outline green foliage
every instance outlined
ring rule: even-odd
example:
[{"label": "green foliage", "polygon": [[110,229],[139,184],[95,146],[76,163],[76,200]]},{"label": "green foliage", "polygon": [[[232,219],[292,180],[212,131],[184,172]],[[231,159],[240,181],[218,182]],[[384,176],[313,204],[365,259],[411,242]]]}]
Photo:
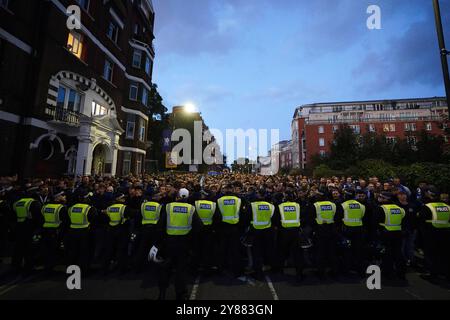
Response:
[{"label": "green foliage", "polygon": [[324,164],[317,166],[313,171],[313,177],[316,178],[328,177],[341,175],[342,173],[342,172],[335,170],[332,169],[328,166]]}]

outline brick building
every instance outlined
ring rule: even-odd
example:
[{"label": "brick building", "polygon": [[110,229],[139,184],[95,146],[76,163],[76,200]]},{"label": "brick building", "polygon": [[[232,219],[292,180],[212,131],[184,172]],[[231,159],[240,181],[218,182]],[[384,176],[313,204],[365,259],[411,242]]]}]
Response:
[{"label": "brick building", "polygon": [[[45,1],[25,0],[3,1],[0,5],[0,148],[3,154],[0,160],[0,175],[19,173],[26,177],[33,176],[54,176],[64,174],[94,174],[117,175],[142,172],[147,146],[148,96],[151,86],[154,54],[153,41],[154,13],[151,0],[53,0]],[[81,14],[81,29],[69,30],[67,8],[71,5],[79,5]]]},{"label": "brick building", "polygon": [[362,135],[368,132],[373,132],[379,134],[384,134],[389,141],[394,142],[398,139],[407,139],[412,143],[417,142],[417,136],[422,129],[434,135],[443,135],[447,142],[447,135],[446,130],[449,126],[447,105],[445,98],[425,98],[421,99],[411,99],[341,102],[333,103],[321,103],[304,105],[296,108],[291,125],[292,139],[292,162],[294,168],[305,168],[312,157],[317,154],[324,155],[330,150],[330,146],[333,141],[334,133],[341,124],[347,124],[358,134]]}]

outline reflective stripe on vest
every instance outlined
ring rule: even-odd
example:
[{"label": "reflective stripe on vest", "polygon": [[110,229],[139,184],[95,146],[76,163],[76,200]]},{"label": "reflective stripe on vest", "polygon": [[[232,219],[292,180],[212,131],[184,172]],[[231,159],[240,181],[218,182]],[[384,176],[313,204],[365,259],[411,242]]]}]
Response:
[{"label": "reflective stripe on vest", "polygon": [[385,214],[385,223],[380,223],[380,225],[385,227],[387,231],[401,231],[402,229],[402,221],[405,216],[405,210],[400,207],[396,205],[382,205],[381,207],[383,210]]},{"label": "reflective stripe on vest", "polygon": [[281,221],[282,227],[286,228],[299,227],[300,225],[300,206],[298,203],[292,202],[286,202],[279,205],[279,209],[281,218]]},{"label": "reflective stripe on vest", "polygon": [[432,214],[432,220],[428,220],[425,222],[431,223],[434,228],[444,229],[445,228],[450,228],[450,206],[445,203],[440,202],[438,203],[429,203],[425,205],[431,210]]},{"label": "reflective stripe on vest", "polygon": [[60,211],[64,206],[61,204],[47,204],[42,207],[41,212],[43,214],[44,220],[43,228],[57,228],[59,227],[61,223],[60,218]]},{"label": "reflective stripe on vest", "polygon": [[176,236],[180,236],[187,235],[191,231],[192,227],[192,221],[193,215],[195,211],[195,207],[189,204],[185,203],[178,203],[174,202],[176,203],[171,203],[166,206],[167,220],[167,224],[166,231],[168,235]]},{"label": "reflective stripe on vest", "polygon": [[336,211],[336,205],[333,203],[329,201],[325,201],[321,202],[318,202],[314,203],[316,214],[316,221],[319,225],[326,224],[333,224],[334,222],[334,218]]},{"label": "reflective stripe on vest", "polygon": [[203,200],[199,200],[195,202],[195,207],[198,214],[204,225],[211,225],[213,221],[213,217],[216,209],[216,203],[209,201]]},{"label": "reflective stripe on vest", "polygon": [[254,202],[251,204],[252,210],[253,219],[251,223],[252,223],[253,227],[258,230],[266,229],[271,227],[271,219],[274,213],[274,211],[275,207],[271,204],[267,202],[262,201],[260,202]]},{"label": "reflective stripe on vest", "polygon": [[32,216],[30,210],[31,205],[35,200],[36,199],[28,198],[24,198],[14,203],[13,208],[16,213],[17,218],[17,222],[22,223],[20,222],[24,222],[27,219],[32,219]]},{"label": "reflective stripe on vest", "polygon": [[77,229],[83,229],[88,228],[90,224],[87,217],[88,213],[91,208],[89,205],[85,204],[76,204],[70,208],[68,212],[71,223],[70,228]]},{"label": "reflective stripe on vest", "polygon": [[362,218],[364,217],[365,213],[365,206],[357,201],[355,200],[349,200],[341,204],[344,212],[344,216],[343,221],[344,225],[348,226],[349,227],[356,227],[363,226],[363,223]]},{"label": "reflective stripe on vest", "polygon": [[145,202],[141,205],[142,225],[154,224],[153,225],[157,224],[160,218],[160,214],[162,207],[162,205],[156,202]]},{"label": "reflective stripe on vest", "polygon": [[239,221],[239,217],[241,205],[241,199],[235,196],[225,196],[218,199],[217,203],[222,216],[222,221],[229,224],[237,224]]},{"label": "reflective stripe on vest", "polygon": [[116,226],[124,222],[124,214],[126,206],[123,204],[114,204],[107,208],[106,212],[110,220],[109,225],[112,226]]}]

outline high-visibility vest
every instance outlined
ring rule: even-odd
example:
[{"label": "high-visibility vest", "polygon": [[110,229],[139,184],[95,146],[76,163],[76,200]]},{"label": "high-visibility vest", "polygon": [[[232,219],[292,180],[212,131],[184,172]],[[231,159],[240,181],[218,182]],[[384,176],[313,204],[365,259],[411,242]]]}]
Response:
[{"label": "high-visibility vest", "polygon": [[141,205],[142,225],[147,225],[151,224],[154,225],[158,223],[160,218],[160,214],[162,207],[162,205],[156,202],[145,202]]},{"label": "high-visibility vest", "polygon": [[281,224],[283,228],[293,228],[300,227],[301,224],[300,219],[300,206],[298,203],[294,202],[286,202],[279,205],[279,210],[281,218]]},{"label": "high-visibility vest", "polygon": [[69,209],[68,213],[71,223],[70,228],[77,229],[83,229],[88,228],[90,224],[88,220],[88,213],[91,208],[92,207],[86,204],[76,204],[70,208]]},{"label": "high-visibility vest", "polygon": [[254,229],[260,230],[267,229],[271,227],[271,219],[274,213],[275,207],[271,203],[263,201],[255,202],[251,203],[252,211],[252,216],[253,218],[251,223]]},{"label": "high-visibility vest", "polygon": [[430,223],[431,223],[434,228],[444,229],[445,228],[450,228],[450,206],[445,203],[441,202],[436,202],[438,203],[429,203],[425,205],[431,210],[432,214],[432,220],[428,220],[425,222]]},{"label": "high-visibility vest", "polygon": [[195,202],[195,207],[198,214],[204,225],[212,225],[213,221],[213,217],[216,210],[216,203],[211,201],[203,200],[199,200]]},{"label": "high-visibility vest", "polygon": [[402,229],[402,221],[405,216],[405,212],[403,208],[399,207],[400,206],[389,204],[391,205],[382,205],[381,208],[383,209],[385,216],[385,221],[384,223],[380,223],[380,225],[385,227],[386,230],[391,231],[401,231]]},{"label": "high-visibility vest", "polygon": [[235,196],[224,196],[217,200],[218,207],[222,216],[222,221],[229,224],[237,224],[239,221],[239,217],[241,205],[241,199]]},{"label": "high-visibility vest", "polygon": [[37,200],[32,198],[23,198],[13,204],[13,208],[16,213],[17,218],[17,222],[21,223],[25,221],[27,219],[32,219],[32,217],[30,209],[32,203]]},{"label": "high-visibility vest", "polygon": [[333,224],[334,222],[334,218],[336,211],[336,206],[333,202],[327,201],[321,201],[323,202],[318,202],[314,203],[314,205],[316,213],[316,220],[317,224],[321,225],[324,224]]},{"label": "high-visibility vest", "polygon": [[43,228],[59,228],[59,227],[61,223],[60,216],[60,210],[65,207],[61,204],[47,204],[42,207],[41,212],[44,218],[44,221]]},{"label": "high-visibility vest", "polygon": [[175,236],[180,236],[187,235],[191,231],[192,227],[192,221],[193,215],[195,211],[195,207],[189,204],[185,203],[179,203],[175,202],[166,205],[167,221],[166,231],[168,235]]},{"label": "high-visibility vest", "polygon": [[126,207],[126,205],[122,204],[116,204],[109,206],[106,210],[106,212],[110,220],[109,225],[112,226],[116,226],[125,222],[124,219],[124,215]]},{"label": "high-visibility vest", "polygon": [[362,220],[365,214],[365,206],[359,202],[355,200],[349,200],[341,204],[344,212],[344,216],[343,221],[344,225],[350,227],[358,227],[363,226],[363,222]]}]

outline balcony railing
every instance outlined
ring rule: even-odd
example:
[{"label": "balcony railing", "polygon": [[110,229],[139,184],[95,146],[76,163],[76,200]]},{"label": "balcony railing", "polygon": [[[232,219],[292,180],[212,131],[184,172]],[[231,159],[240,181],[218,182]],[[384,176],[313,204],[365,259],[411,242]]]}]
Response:
[{"label": "balcony railing", "polygon": [[360,122],[365,123],[388,122],[397,122],[420,121],[444,121],[444,118],[441,116],[420,116],[410,117],[400,116],[396,117],[395,116],[391,117],[382,117],[372,118],[362,117],[358,118],[336,119],[305,120],[305,124],[341,124],[358,123]]},{"label": "balcony railing", "polygon": [[51,106],[47,106],[46,110],[46,114],[54,118],[49,121],[51,121],[58,122],[67,124],[73,126],[79,126],[80,122],[80,114],[77,112],[72,111],[64,108]]}]

